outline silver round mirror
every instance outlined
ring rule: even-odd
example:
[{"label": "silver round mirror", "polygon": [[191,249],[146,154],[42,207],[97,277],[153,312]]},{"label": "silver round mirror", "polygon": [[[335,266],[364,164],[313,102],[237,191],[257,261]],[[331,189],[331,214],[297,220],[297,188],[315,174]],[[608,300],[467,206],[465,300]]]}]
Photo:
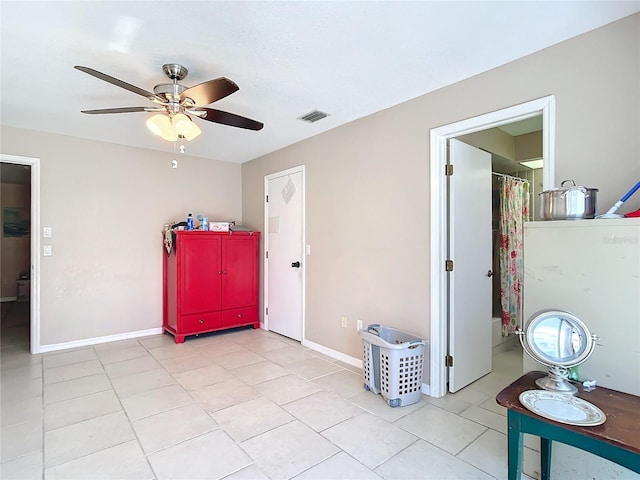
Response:
[{"label": "silver round mirror", "polygon": [[546,310],[535,314],[528,320],[525,331],[517,330],[523,348],[532,358],[548,367],[548,376],[539,379],[535,382],[540,388],[574,394],[577,393],[577,388],[568,382],[568,369],[584,362],[592,353],[598,338],[595,334],[591,334],[585,324],[579,319],[568,312],[556,310]]}]

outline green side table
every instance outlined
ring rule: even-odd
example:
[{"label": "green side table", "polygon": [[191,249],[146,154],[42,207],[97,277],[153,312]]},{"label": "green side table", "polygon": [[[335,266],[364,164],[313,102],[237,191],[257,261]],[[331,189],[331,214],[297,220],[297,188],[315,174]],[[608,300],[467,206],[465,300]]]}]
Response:
[{"label": "green side table", "polygon": [[520,480],[522,471],[523,435],[527,433],[541,437],[541,480],[549,480],[553,440],[587,451],[621,465],[640,474],[640,397],[601,387],[586,393],[579,385],[579,391],[577,396],[599,407],[607,416],[607,420],[601,425],[590,427],[582,427],[560,423],[540,416],[526,409],[520,402],[518,398],[523,391],[539,389],[535,384],[535,380],[547,374],[540,372],[529,372],[501,391],[496,398],[497,403],[508,409],[508,480]]}]

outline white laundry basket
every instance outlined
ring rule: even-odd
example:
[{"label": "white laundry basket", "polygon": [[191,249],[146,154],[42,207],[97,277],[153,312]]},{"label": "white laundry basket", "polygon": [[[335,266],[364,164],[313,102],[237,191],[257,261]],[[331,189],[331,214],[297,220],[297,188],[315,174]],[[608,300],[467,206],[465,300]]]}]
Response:
[{"label": "white laundry basket", "polygon": [[377,323],[359,331],[363,341],[363,376],[365,389],[369,390],[377,394],[381,394],[391,407],[404,406],[416,403],[420,400],[426,346],[427,342],[408,333],[396,329],[383,327]]}]

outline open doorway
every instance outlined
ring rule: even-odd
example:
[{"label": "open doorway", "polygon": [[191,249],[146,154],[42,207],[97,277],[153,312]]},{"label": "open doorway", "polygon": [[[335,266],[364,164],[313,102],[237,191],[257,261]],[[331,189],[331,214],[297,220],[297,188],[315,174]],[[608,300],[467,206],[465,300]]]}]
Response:
[{"label": "open doorway", "polygon": [[[536,197],[543,184],[542,137],[542,115],[537,116],[450,139],[449,164],[453,166],[454,172],[449,181],[449,205],[456,218],[449,225],[450,258],[454,258],[455,270],[450,278],[449,293],[463,299],[450,303],[449,318],[456,321],[449,324],[449,358],[458,360],[457,368],[449,368],[448,391],[455,392],[469,385],[476,385],[473,389],[481,389],[500,381],[506,385],[522,374],[522,350],[514,330],[522,324],[522,287],[524,279],[523,255],[524,223],[539,218]],[[460,199],[465,205],[463,212],[455,205]],[[477,275],[484,268],[487,276]]]},{"label": "open doorway", "polygon": [[40,263],[39,258],[39,159],[12,155],[0,154],[0,169],[2,232],[0,239],[0,248],[2,259],[2,267],[0,284],[1,292],[1,334],[2,348],[8,347],[25,350],[31,353],[40,353],[39,290]]},{"label": "open doorway", "polygon": [[449,216],[455,216],[455,211],[449,212],[447,196],[447,178],[448,144],[451,139],[540,116],[543,124],[542,131],[543,188],[550,188],[553,183],[554,173],[553,153],[554,149],[555,115],[555,98],[550,96],[441,127],[431,131],[431,309],[431,341],[429,391],[430,396],[439,397],[445,395],[448,390],[448,369],[455,369],[455,357],[452,366],[447,366],[449,346],[450,302],[448,287],[449,281],[449,273],[446,269],[449,251],[448,226]]},{"label": "open doorway", "polygon": [[[512,213],[509,203],[516,209],[521,217],[519,234],[523,235],[522,222],[539,220],[538,195],[543,189],[544,163],[542,159],[543,149],[542,114],[533,117],[470,134],[460,136],[456,139],[491,154],[491,186],[492,214],[491,228],[492,254],[491,270],[492,278],[492,347],[495,354],[514,341],[512,325],[508,325],[509,310],[509,299],[502,298],[501,293],[511,279],[505,277],[508,273],[503,272],[505,263],[504,258],[505,252],[501,250],[505,243],[500,237],[514,235],[513,231],[500,232],[505,226],[504,217]],[[521,320],[521,306],[515,306],[518,324]],[[522,203],[516,207],[514,197]]]},{"label": "open doorway", "polygon": [[30,304],[31,292],[30,271],[31,259],[30,255],[31,217],[31,166],[1,162],[0,167],[1,201],[0,206],[2,217],[2,235],[0,239],[0,248],[2,264],[0,290],[2,319],[0,323],[2,347],[29,351],[30,323]]}]

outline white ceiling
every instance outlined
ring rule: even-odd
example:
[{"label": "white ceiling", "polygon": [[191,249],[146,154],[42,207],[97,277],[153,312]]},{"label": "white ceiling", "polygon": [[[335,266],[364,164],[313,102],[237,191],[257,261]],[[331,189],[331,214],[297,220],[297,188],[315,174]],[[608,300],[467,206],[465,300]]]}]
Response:
[{"label": "white ceiling", "polygon": [[[1,124],[171,152],[174,145],[152,135],[145,127],[146,113],[89,116],[79,112],[84,109],[153,105],[146,99],[74,69],[74,65],[88,66],[146,90],[166,81],[161,65],[174,62],[189,68],[189,76],[180,83],[190,86],[224,75],[239,84],[240,90],[211,106],[261,121],[266,125],[262,131],[250,131],[197,120],[204,134],[187,144],[187,154],[240,163],[506,63],[639,11],[640,0],[628,1],[350,1],[261,1],[257,2],[127,1],[0,1],[1,12]],[[315,108],[331,115],[312,125],[296,119]]]}]

